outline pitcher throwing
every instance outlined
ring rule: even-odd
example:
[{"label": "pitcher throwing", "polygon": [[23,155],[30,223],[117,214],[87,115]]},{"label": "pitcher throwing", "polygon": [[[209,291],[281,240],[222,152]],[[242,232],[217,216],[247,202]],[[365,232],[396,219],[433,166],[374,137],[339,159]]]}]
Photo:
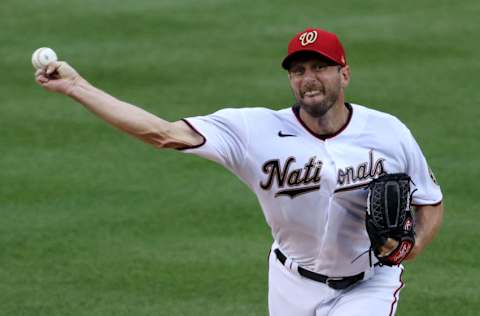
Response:
[{"label": "pitcher throwing", "polygon": [[[159,148],[173,148],[185,153],[197,155],[217,162],[239,177],[257,196],[273,237],[269,266],[269,312],[275,316],[351,316],[355,315],[382,316],[395,314],[400,290],[403,286],[401,261],[411,259],[418,255],[434,237],[440,226],[443,214],[442,193],[417,143],[407,127],[393,116],[356,104],[346,102],[344,93],[350,81],[350,71],[342,45],[335,34],[319,29],[310,28],[297,34],[288,44],[288,54],[281,64],[287,73],[296,102],[292,107],[276,111],[265,108],[223,109],[210,115],[193,117],[173,122],[168,122],[133,105],[121,101],[91,85],[65,62],[51,62],[48,67],[37,71],[35,80],[47,90],[70,96],[104,120],[123,131]],[[367,233],[366,223],[367,203],[378,203],[368,196],[369,192],[385,202],[378,212],[371,214]],[[400,174],[403,184],[392,182],[396,177],[389,177],[373,193],[367,189],[371,181],[387,174]],[[401,234],[387,232],[376,223],[382,223],[393,232],[402,229],[406,232]],[[416,211],[410,212],[410,201]]]}]

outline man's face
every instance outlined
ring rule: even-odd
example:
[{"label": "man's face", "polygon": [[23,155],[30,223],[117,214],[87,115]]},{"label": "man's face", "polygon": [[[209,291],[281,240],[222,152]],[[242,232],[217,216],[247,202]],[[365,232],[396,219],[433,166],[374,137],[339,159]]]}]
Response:
[{"label": "man's face", "polygon": [[342,103],[344,90],[347,86],[349,81],[349,71],[348,66],[342,67],[338,65],[334,65],[314,56],[301,58],[293,61],[289,69],[289,78],[291,87],[297,102],[307,113],[314,117],[320,117],[327,113],[329,109],[341,98]]}]

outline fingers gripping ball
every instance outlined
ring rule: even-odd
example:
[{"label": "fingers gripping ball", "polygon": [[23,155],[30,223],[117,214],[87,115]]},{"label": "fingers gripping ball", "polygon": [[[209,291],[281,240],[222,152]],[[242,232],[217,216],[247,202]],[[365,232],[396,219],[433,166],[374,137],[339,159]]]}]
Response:
[{"label": "fingers gripping ball", "polygon": [[43,47],[42,48],[38,48],[32,55],[32,64],[34,68],[38,70],[39,69],[45,68],[50,62],[59,60],[58,59],[56,54],[51,48]]},{"label": "fingers gripping ball", "polygon": [[[401,173],[382,175],[370,183],[368,189],[369,190],[367,204],[366,227],[372,246],[375,255],[381,263],[390,266],[400,264],[408,255],[411,251],[415,243],[415,231],[414,220],[411,209],[410,177],[407,174]],[[384,254],[379,250],[392,239],[396,240],[398,244],[390,253]]]}]

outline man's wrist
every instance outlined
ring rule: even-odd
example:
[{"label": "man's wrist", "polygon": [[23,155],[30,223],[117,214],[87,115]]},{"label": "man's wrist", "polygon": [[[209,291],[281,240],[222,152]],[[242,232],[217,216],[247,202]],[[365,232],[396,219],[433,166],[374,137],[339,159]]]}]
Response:
[{"label": "man's wrist", "polygon": [[421,242],[417,239],[415,240],[415,244],[408,256],[405,259],[405,260],[409,260],[413,259],[423,250],[423,246]]},{"label": "man's wrist", "polygon": [[66,91],[66,95],[75,99],[78,99],[79,93],[82,89],[85,89],[88,84],[88,82],[84,79],[82,77],[78,76],[78,77],[72,80],[72,83],[68,90]]}]

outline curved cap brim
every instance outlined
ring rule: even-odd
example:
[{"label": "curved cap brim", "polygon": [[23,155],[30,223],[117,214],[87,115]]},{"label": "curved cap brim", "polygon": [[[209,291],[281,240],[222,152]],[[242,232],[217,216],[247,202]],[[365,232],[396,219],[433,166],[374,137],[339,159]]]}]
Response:
[{"label": "curved cap brim", "polygon": [[324,53],[321,53],[316,50],[310,49],[306,49],[298,51],[292,53],[285,58],[282,62],[282,66],[285,70],[289,70],[291,64],[294,60],[299,58],[302,56],[306,56],[311,55],[320,57],[326,61],[331,62],[337,65],[344,66],[345,66],[345,64],[338,61]]}]

